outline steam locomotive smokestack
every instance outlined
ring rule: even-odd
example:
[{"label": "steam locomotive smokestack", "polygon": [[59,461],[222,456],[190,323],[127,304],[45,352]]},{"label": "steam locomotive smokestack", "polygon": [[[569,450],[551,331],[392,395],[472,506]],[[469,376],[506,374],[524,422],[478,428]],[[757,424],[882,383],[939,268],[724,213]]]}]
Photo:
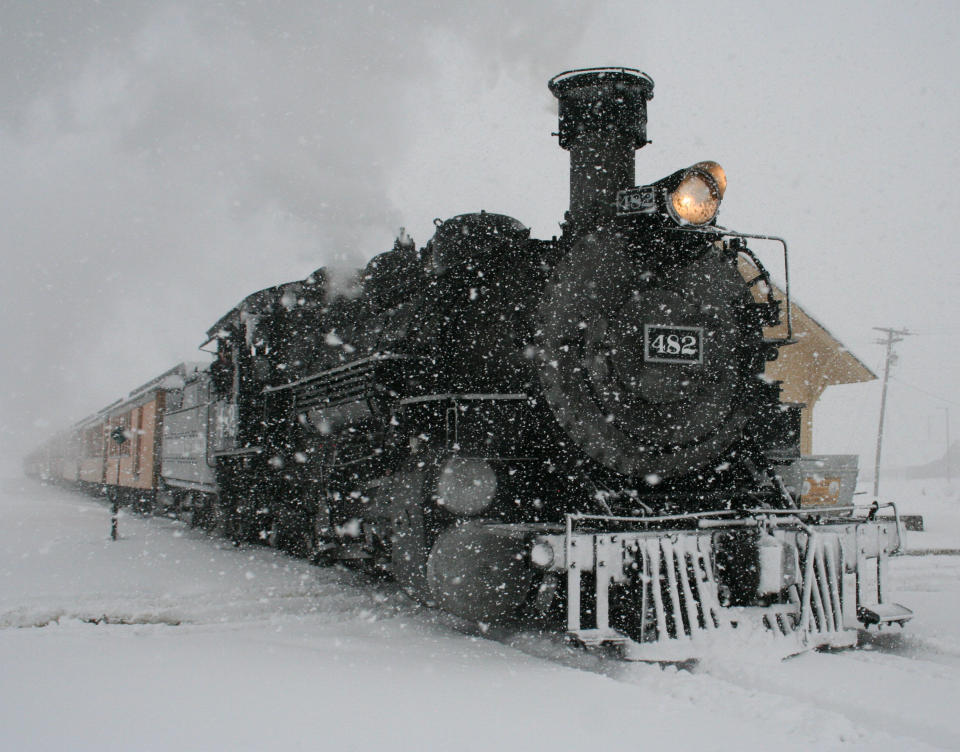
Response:
[{"label": "steam locomotive smokestack", "polygon": [[570,212],[575,220],[591,214],[600,216],[613,214],[617,191],[634,186],[635,180],[635,151],[646,144],[646,102],[653,97],[653,80],[634,68],[596,68],[570,71],[557,75],[549,81],[549,88],[559,101],[559,145],[570,152]]}]

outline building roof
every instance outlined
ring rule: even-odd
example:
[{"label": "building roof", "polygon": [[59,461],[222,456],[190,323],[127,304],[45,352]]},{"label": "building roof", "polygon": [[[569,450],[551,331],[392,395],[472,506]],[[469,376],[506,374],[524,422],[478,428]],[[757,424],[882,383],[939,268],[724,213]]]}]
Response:
[{"label": "building roof", "polygon": [[[786,402],[809,402],[816,399],[826,386],[867,382],[877,379],[876,375],[791,297],[791,313],[794,344],[781,348],[778,359],[767,364],[766,374],[769,378],[782,381],[782,399]],[[781,324],[764,330],[765,336],[772,339],[783,339],[788,335],[785,315]],[[757,268],[745,258],[740,257],[740,270],[745,279],[753,279],[757,274]],[[786,297],[783,291],[775,285],[771,285],[773,297],[783,305]],[[764,294],[759,285],[752,287],[756,299],[763,300]]]}]

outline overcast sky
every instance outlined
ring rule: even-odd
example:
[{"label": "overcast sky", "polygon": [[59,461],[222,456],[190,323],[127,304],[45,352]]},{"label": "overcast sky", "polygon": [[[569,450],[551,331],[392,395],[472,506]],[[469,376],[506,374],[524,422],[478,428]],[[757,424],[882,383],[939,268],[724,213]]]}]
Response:
[{"label": "overcast sky", "polygon": [[[555,235],[567,201],[567,154],[555,145],[556,107],[545,81],[566,68],[613,64],[640,67],[656,80],[646,147],[637,154],[637,182],[649,182],[705,158],[722,163],[730,181],[719,221],[732,229],[785,235],[791,246],[791,282],[796,298],[878,374],[883,362],[871,326],[906,327],[919,333],[903,343],[890,394],[888,461],[917,462],[942,453],[948,408],[960,438],[960,308],[955,226],[958,158],[960,5],[955,2],[654,2],[370,3],[281,0],[240,2],[85,2],[0,0],[0,317],[4,353],[0,389],[0,471],[16,469],[21,455],[51,432],[91,413],[181,360],[195,359],[205,330],[248,293],[331,264],[358,264],[388,248],[401,225],[421,244],[429,239],[433,219],[484,208],[517,216],[540,237]],[[816,415],[815,450],[861,452],[870,465],[879,405],[879,385],[829,389]],[[776,249],[756,248],[782,278]]]}]

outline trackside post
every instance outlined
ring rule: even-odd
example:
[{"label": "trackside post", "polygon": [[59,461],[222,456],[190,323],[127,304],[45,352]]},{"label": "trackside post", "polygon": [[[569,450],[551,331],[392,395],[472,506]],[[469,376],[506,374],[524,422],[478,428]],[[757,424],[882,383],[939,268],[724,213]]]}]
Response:
[{"label": "trackside post", "polygon": [[[111,539],[115,542],[118,538],[118,520],[120,493],[119,489],[120,473],[120,464],[121,458],[118,451],[117,464],[117,472],[116,485],[113,492],[112,497],[111,532]],[[123,444],[127,439],[127,435],[122,426],[117,426],[111,433],[112,439],[116,442],[118,446]]]}]

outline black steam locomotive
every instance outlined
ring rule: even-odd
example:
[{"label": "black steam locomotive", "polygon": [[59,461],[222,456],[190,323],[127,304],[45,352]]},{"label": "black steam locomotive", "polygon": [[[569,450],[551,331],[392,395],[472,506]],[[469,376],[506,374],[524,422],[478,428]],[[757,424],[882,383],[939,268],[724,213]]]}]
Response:
[{"label": "black steam locomotive", "polygon": [[322,268],[305,279],[252,294],[208,330],[218,356],[211,367],[219,502],[229,534],[238,540],[268,540],[288,550],[387,572],[415,597],[468,619],[489,621],[527,615],[561,619],[580,642],[629,644],[642,657],[688,657],[707,636],[756,627],[803,646],[853,644],[860,625],[909,619],[909,610],[882,601],[886,557],[900,545],[897,526],[875,522],[851,508],[805,509],[788,480],[799,456],[799,408],[781,405],[778,384],[764,379],[764,367],[790,339],[765,336],[784,316],[766,272],[739,235],[715,226],[727,179],[719,165],[704,161],[646,186],[634,186],[635,151],[646,144],[646,110],[654,82],[634,69],[605,68],[564,72],[548,84],[559,102],[559,145],[570,152],[570,205],[559,237],[538,241],[514,218],[483,212],[436,222],[436,234],[420,249],[405,235],[352,279],[337,282]]}]

